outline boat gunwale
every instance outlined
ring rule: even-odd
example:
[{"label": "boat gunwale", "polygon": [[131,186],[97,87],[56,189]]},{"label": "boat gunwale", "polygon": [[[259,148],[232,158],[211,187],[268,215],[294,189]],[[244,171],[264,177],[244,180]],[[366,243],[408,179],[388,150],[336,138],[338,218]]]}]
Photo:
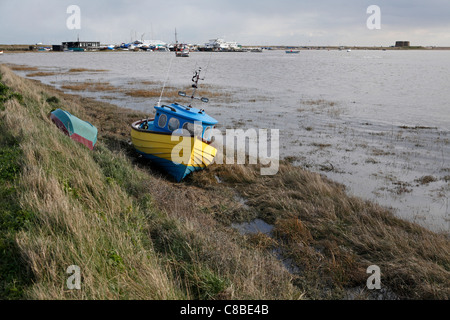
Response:
[{"label": "boat gunwale", "polygon": [[209,145],[214,141],[207,141],[204,139],[199,137],[192,134],[193,135],[180,134],[172,132],[171,133],[167,132],[162,132],[151,130],[147,130],[139,128],[138,129],[138,125],[146,121],[154,121],[154,117],[153,119],[142,119],[134,122],[130,125],[132,129],[138,131],[138,132],[165,135],[173,135],[183,137],[197,138],[199,140],[208,145]]}]

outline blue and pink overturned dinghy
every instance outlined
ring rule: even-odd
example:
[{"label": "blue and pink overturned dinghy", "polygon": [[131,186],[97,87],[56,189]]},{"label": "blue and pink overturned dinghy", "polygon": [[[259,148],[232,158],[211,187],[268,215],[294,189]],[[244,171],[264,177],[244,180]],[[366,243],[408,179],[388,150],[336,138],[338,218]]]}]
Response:
[{"label": "blue and pink overturned dinghy", "polygon": [[50,119],[55,123],[57,127],[72,139],[78,142],[83,144],[91,150],[93,150],[97,141],[98,129],[90,123],[82,120],[73,115],[66,111],[60,109],[56,109],[50,113]]}]

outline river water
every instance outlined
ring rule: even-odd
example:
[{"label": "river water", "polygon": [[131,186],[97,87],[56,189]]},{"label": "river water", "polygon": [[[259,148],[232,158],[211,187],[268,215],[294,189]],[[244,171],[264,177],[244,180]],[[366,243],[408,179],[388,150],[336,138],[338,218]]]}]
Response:
[{"label": "river water", "polygon": [[[158,98],[147,99],[125,95],[126,90],[160,88],[164,80],[169,88],[189,85],[194,70],[201,66],[208,90],[221,93],[210,98],[210,103],[202,107],[220,122],[220,128],[263,128],[280,130],[280,156],[289,158],[293,163],[321,173],[345,185],[350,193],[392,208],[398,216],[420,224],[434,231],[450,232],[450,89],[450,51],[332,51],[320,50],[302,51],[297,55],[275,50],[262,52],[228,53],[193,52],[189,58],[175,58],[173,53],[122,52],[96,53],[33,53],[5,54],[0,57],[0,62],[34,66],[53,75],[32,78],[59,87],[66,83],[101,82],[118,89],[97,92],[89,91],[74,92],[118,105],[151,113]],[[96,72],[66,72],[72,68],[100,69],[108,71]],[[17,71],[19,75],[26,76],[31,71]],[[162,102],[172,102],[163,96]]]}]

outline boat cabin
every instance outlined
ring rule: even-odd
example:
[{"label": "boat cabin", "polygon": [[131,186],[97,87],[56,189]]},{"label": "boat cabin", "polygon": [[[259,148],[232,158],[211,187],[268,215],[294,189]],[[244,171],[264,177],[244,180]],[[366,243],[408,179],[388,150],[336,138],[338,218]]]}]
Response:
[{"label": "boat cabin", "polygon": [[199,109],[192,107],[181,105],[177,103],[173,103],[169,105],[155,106],[156,112],[155,119],[146,123],[141,123],[141,129],[146,129],[150,131],[160,132],[170,134],[174,133],[182,135],[187,133],[192,136],[197,136],[208,142],[211,141],[212,130],[218,121],[205,113],[204,109]]}]

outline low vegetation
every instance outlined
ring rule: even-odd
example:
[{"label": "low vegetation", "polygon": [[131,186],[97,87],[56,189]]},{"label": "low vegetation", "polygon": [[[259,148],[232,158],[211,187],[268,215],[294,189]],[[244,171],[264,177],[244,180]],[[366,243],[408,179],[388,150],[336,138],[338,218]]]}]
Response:
[{"label": "low vegetation", "polygon": [[307,100],[302,100],[301,102],[303,105],[314,106],[328,107],[332,107],[336,105],[336,103],[332,101],[328,101],[324,99],[318,99],[314,100],[311,99]]},{"label": "low vegetation", "polygon": [[69,73],[73,73],[88,72],[105,72],[109,70],[101,69],[95,69],[79,68],[72,68],[68,70]]},{"label": "low vegetation", "polygon": [[30,77],[42,77],[58,75],[58,73],[56,72],[48,72],[38,71],[36,72],[30,73],[25,76]]},{"label": "low vegetation", "polygon": [[61,87],[62,89],[76,91],[91,91],[95,92],[104,91],[114,91],[118,89],[110,84],[111,83],[98,81],[92,82],[93,81],[89,82],[75,83],[71,83],[63,84]]},{"label": "low vegetation", "polygon": [[[145,114],[85,98],[69,95],[35,81],[18,77],[5,66],[0,66],[0,97],[0,194],[0,297],[6,299],[341,299],[358,289],[358,298],[372,298],[371,293],[365,287],[369,265],[378,265],[382,272],[382,285],[392,297],[404,299],[448,299],[450,295],[450,242],[447,235],[433,233],[417,225],[395,218],[386,208],[346,195],[344,187],[316,174],[283,162],[276,176],[260,176],[259,165],[214,165],[179,184],[136,155],[129,143],[129,124]],[[62,134],[48,118],[48,113],[58,106],[94,124],[99,130],[99,142],[93,152]],[[270,234],[242,235],[232,227],[233,223],[247,222],[260,218],[274,227]],[[66,269],[72,265],[80,266],[82,276],[81,290],[68,290]],[[295,267],[287,269],[283,261],[290,261]]]}]

